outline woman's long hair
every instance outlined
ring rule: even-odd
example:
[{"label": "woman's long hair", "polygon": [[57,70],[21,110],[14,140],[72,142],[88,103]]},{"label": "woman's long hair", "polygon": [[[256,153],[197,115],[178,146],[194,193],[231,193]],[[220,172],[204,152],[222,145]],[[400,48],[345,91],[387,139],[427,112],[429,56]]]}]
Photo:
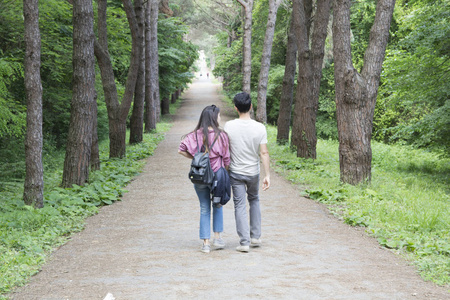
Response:
[{"label": "woman's long hair", "polygon": [[215,133],[214,136],[214,140],[217,139],[222,131],[219,127],[218,118],[219,113],[221,109],[215,105],[211,105],[204,108],[201,114],[197,125],[192,132],[196,132],[201,128],[203,135],[203,144],[208,152],[209,150],[209,126],[213,129]]}]

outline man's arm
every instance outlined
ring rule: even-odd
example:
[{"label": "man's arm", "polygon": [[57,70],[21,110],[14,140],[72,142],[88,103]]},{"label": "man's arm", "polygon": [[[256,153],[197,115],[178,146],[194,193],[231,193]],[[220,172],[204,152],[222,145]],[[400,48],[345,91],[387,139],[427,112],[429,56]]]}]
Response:
[{"label": "man's arm", "polygon": [[264,170],[265,176],[263,180],[263,187],[262,187],[264,191],[268,189],[270,186],[270,160],[267,144],[260,144],[260,155],[262,163]]}]

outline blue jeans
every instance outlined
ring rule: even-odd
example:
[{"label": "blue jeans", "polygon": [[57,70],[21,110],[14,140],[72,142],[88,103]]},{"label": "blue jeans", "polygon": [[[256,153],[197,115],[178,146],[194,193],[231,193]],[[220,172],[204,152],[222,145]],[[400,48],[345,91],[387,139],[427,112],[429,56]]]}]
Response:
[{"label": "blue jeans", "polygon": [[[194,184],[194,187],[199,199],[200,205],[200,224],[199,235],[200,239],[210,239],[211,231],[211,210],[212,202],[210,196],[210,187],[208,186],[198,185]],[[219,208],[213,207],[213,232],[223,232],[223,211],[222,207]]]}]

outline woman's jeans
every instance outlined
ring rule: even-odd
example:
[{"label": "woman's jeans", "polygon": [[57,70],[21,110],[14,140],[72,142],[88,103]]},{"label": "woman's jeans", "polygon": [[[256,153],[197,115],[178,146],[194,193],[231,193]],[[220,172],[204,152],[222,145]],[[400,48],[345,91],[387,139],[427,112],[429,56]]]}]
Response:
[{"label": "woman's jeans", "polygon": [[[194,187],[199,199],[200,205],[200,224],[199,235],[200,239],[210,239],[211,231],[211,210],[212,202],[210,198],[210,186],[198,185],[194,184]],[[222,207],[219,208],[213,207],[213,232],[223,232],[223,211]]]}]

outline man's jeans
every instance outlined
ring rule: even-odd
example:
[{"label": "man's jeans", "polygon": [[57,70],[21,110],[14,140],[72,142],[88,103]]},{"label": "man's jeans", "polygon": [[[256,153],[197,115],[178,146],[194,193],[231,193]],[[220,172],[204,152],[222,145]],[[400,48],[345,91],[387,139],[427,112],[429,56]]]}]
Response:
[{"label": "man's jeans", "polygon": [[[200,224],[199,235],[200,239],[210,239],[211,233],[211,210],[212,202],[210,198],[210,187],[202,185],[198,185],[194,184],[194,187],[198,196],[200,204]],[[219,208],[213,207],[213,232],[223,232],[223,211],[222,207]]]},{"label": "man's jeans", "polygon": [[[250,245],[250,239],[252,238],[259,239],[261,235],[261,215],[258,191],[259,193],[259,174],[254,176],[246,176],[230,172],[230,180],[232,188],[235,211],[236,229],[240,239],[240,244],[244,246]],[[249,210],[250,216],[250,227],[249,224],[246,203],[246,197],[248,200],[250,208]]]}]

